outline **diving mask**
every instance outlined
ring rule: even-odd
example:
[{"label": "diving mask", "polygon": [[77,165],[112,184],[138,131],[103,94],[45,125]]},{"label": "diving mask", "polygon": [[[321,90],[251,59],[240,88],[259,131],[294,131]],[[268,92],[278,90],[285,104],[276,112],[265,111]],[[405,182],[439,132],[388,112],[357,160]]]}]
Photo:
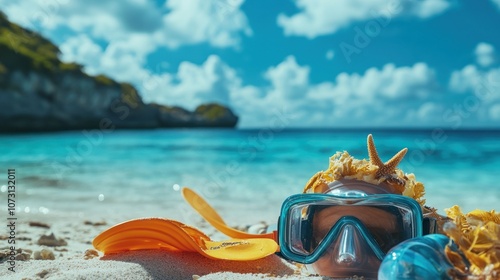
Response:
[{"label": "diving mask", "polygon": [[396,245],[406,240],[424,235],[424,220],[421,207],[414,199],[400,195],[390,194],[375,185],[360,181],[349,180],[342,182],[334,182],[330,184],[327,193],[316,193],[292,195],[284,201],[278,223],[278,242],[280,246],[280,254],[286,259],[305,264],[312,264],[313,268],[322,275],[338,277],[361,276],[372,278],[377,276],[378,267],[389,250]]}]

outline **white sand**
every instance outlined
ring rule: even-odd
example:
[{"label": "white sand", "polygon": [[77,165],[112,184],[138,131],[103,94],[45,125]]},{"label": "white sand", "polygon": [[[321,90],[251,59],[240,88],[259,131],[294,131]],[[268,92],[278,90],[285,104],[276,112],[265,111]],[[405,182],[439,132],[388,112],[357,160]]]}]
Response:
[{"label": "white sand", "polygon": [[[275,254],[260,260],[244,262],[232,261],[222,261],[209,259],[195,253],[178,253],[156,250],[135,251],[105,256],[100,252],[99,256],[88,260],[84,258],[86,249],[94,249],[90,242],[98,233],[115,223],[97,226],[85,224],[83,219],[53,219],[49,216],[45,216],[40,220],[50,225],[50,229],[29,226],[29,221],[39,221],[30,217],[22,217],[17,225],[16,247],[25,250],[37,251],[46,248],[55,253],[55,260],[33,260],[33,253],[30,260],[26,261],[16,260],[15,265],[15,272],[8,271],[8,262],[0,263],[0,279],[199,279],[325,279],[321,277],[307,276],[305,272],[299,273],[297,267],[280,259]],[[40,236],[49,233],[54,233],[56,237],[64,239],[68,245],[55,247],[40,246],[36,243]],[[8,244],[4,234],[0,239],[0,248],[5,250]]]},{"label": "white sand", "polygon": [[[201,276],[201,279],[269,279],[280,277],[291,279],[302,278],[294,275],[294,270],[289,266],[285,264],[276,256],[271,256],[260,260],[248,262],[223,261],[211,260],[194,253],[174,253],[157,250],[149,250],[147,251],[136,251],[86,260],[82,257],[60,258],[53,260],[46,260],[18,261],[16,265],[16,272],[13,273],[4,269],[0,272],[0,278],[5,279],[20,279],[24,278],[37,279],[45,273],[44,279],[192,279],[196,275]],[[303,276],[303,278],[315,279]]]}]

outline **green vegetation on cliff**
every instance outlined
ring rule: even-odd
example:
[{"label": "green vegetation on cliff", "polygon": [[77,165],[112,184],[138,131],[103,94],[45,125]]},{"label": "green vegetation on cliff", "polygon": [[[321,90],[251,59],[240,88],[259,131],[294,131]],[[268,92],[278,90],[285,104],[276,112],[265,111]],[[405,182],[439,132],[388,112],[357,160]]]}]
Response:
[{"label": "green vegetation on cliff", "polygon": [[61,63],[58,57],[60,53],[58,47],[46,39],[36,33],[21,27],[16,24],[9,22],[6,16],[0,11],[0,51],[5,58],[7,69],[17,66],[22,68],[24,70],[29,70],[33,69],[41,71],[55,71],[59,69]]},{"label": "green vegetation on cliff", "polygon": [[198,106],[195,110],[195,114],[202,116],[210,120],[213,120],[218,119],[223,117],[228,113],[228,109],[227,108],[223,106],[218,104],[213,103],[211,104],[206,104]]},{"label": "green vegetation on cliff", "polygon": [[94,79],[99,85],[118,85],[118,83],[104,75],[90,76],[83,72],[83,66],[73,62],[69,63],[63,62],[59,59],[60,52],[59,48],[50,41],[38,34],[9,21],[4,13],[0,12],[0,52],[2,55],[0,65],[0,74],[6,74],[13,70],[21,70],[25,72],[34,71],[48,75],[59,74],[62,72],[88,76]]}]

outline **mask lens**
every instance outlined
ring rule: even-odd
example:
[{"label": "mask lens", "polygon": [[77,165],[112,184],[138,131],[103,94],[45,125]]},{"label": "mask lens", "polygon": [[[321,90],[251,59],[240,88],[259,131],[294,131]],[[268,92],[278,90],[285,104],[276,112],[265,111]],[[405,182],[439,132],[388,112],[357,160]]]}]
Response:
[{"label": "mask lens", "polygon": [[318,204],[299,205],[292,207],[289,213],[290,229],[292,250],[294,253],[307,256],[312,254],[320,247],[325,247],[320,245],[327,240],[333,238],[329,238],[330,235],[338,235],[340,228],[344,225],[342,221],[342,217],[350,217],[364,229],[364,238],[369,240],[385,254],[393,247],[403,241],[412,237],[414,230],[413,225],[414,221],[412,211],[402,206],[388,205],[376,205],[359,203],[355,204],[336,205]]}]

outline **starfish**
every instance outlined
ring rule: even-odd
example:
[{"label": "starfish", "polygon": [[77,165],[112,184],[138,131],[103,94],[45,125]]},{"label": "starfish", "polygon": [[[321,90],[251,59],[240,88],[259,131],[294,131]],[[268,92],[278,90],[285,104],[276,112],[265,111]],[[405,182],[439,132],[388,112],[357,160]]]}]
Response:
[{"label": "starfish", "polygon": [[393,175],[397,166],[406,154],[408,149],[406,148],[403,149],[395,155],[387,162],[383,163],[379,156],[375,146],[373,138],[369,133],[367,141],[369,157],[371,163],[379,167],[376,174],[376,178],[389,177]]}]

